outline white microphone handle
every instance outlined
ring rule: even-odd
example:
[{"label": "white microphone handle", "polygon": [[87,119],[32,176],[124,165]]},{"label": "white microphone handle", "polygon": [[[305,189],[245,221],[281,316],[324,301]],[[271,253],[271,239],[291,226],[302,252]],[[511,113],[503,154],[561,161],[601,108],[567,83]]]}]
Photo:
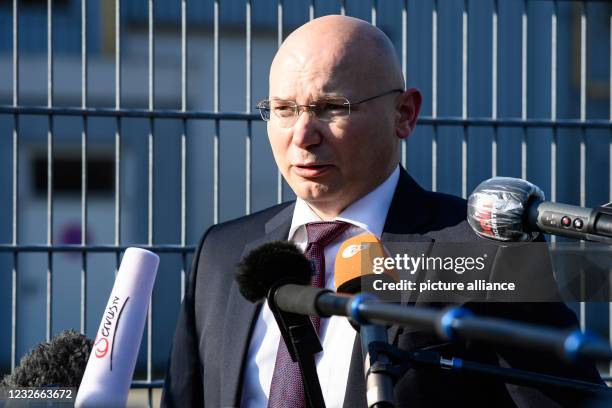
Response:
[{"label": "white microphone handle", "polygon": [[149,251],[138,248],[128,248],[125,252],[108,302],[103,314],[93,347],[75,402],[75,407],[125,407],[142,338],[148,308],[159,263],[159,256]]}]

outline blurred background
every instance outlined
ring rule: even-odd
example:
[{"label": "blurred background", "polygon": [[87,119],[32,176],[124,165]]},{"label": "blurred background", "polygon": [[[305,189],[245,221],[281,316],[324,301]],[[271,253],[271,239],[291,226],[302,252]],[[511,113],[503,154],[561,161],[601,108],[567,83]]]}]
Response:
[{"label": "blurred background", "polygon": [[[279,177],[255,103],[267,96],[269,64],[280,42],[294,29],[315,16],[341,13],[367,20],[381,28],[395,43],[409,87],[418,87],[425,97],[420,124],[403,147],[402,163],[423,187],[466,197],[483,180],[495,175],[526,178],[541,187],[549,200],[591,207],[612,201],[611,6],[607,1],[503,0],[330,0],[211,0],[1,0],[0,13],[0,375],[7,373],[31,347],[69,327],[94,337],[124,248],[133,245],[148,247],[162,256],[149,317],[137,367],[137,386],[159,387],[163,378],[184,284],[194,247],[207,227],[293,198],[293,193]],[[577,303],[571,305],[580,316],[582,325],[610,339],[610,303]]]}]

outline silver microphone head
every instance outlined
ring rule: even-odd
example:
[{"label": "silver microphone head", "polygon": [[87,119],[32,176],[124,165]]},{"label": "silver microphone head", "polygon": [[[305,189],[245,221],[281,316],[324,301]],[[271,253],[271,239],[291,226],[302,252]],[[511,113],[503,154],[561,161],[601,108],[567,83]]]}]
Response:
[{"label": "silver microphone head", "polygon": [[478,185],[468,200],[468,212],[467,216],[468,222],[476,234],[484,238],[507,242],[522,242],[535,240],[539,233],[525,229],[524,218],[527,204],[533,200],[544,200],[544,193],[535,185],[525,180],[507,177],[496,177],[487,180]]}]

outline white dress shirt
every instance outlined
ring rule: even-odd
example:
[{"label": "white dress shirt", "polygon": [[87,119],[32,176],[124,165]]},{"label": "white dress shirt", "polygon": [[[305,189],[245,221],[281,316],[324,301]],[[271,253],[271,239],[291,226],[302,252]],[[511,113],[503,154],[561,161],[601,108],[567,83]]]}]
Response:
[{"label": "white dress shirt", "polygon": [[[334,316],[330,318],[321,319],[321,323],[319,336],[324,350],[316,356],[317,371],[325,403],[328,408],[342,407],[345,395],[350,362],[356,333],[345,317]],[[265,302],[259,314],[250,343],[245,368],[241,407],[249,408],[259,408],[267,406],[278,346],[280,338],[280,332],[273,315]],[[369,193],[349,206],[334,220],[347,222],[353,225],[324,249],[325,263],[325,287],[335,291],[334,278],[334,266],[336,254],[342,242],[351,237],[367,231],[375,235],[380,239],[389,208],[399,177],[399,165],[385,181]],[[304,200],[297,198],[288,238],[304,251],[307,244],[306,223],[322,221]]]}]

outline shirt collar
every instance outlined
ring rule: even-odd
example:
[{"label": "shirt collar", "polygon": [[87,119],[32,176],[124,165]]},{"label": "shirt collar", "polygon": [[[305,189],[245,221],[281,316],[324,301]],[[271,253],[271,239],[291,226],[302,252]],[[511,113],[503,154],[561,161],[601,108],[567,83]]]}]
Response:
[{"label": "shirt collar", "polygon": [[[373,190],[358,200],[353,203],[333,220],[347,222],[356,226],[375,235],[380,239],[382,234],[386,218],[399,178],[399,164],[387,179]],[[296,232],[300,227],[308,223],[315,222],[321,222],[322,220],[310,207],[305,200],[297,198],[288,239],[292,240]]]}]

